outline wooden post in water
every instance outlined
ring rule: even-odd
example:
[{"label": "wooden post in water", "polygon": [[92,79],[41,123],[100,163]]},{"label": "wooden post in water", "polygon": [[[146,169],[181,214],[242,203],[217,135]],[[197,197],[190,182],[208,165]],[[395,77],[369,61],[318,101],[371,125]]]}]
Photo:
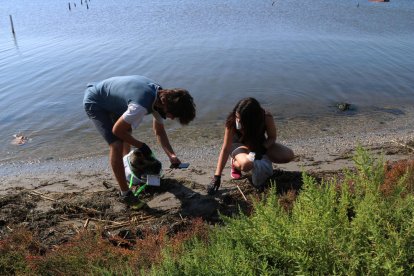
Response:
[{"label": "wooden post in water", "polygon": [[10,19],[11,26],[12,30],[12,33],[15,34],[14,25],[13,24],[12,15],[9,15]]},{"label": "wooden post in water", "polygon": [[71,5],[69,1],[68,5],[70,12],[71,10]]},{"label": "wooden post in water", "polygon": [[81,0],[81,5],[83,5],[83,1]]},{"label": "wooden post in water", "polygon": [[86,6],[88,10],[89,8],[88,3],[86,3]]}]

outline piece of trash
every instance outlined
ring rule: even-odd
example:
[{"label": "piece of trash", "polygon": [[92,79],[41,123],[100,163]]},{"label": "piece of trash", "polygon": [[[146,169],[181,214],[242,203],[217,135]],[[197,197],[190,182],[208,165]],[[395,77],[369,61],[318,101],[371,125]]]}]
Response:
[{"label": "piece of trash", "polygon": [[29,138],[28,137],[23,135],[24,134],[17,134],[13,135],[14,139],[12,140],[11,144],[16,145],[24,145],[28,140],[29,142]]},{"label": "piece of trash", "polygon": [[106,181],[105,180],[101,183],[105,186],[106,189],[110,189],[112,187],[111,184],[110,184]]},{"label": "piece of trash", "polygon": [[346,111],[350,109],[351,105],[351,104],[343,102],[339,103],[336,105],[339,110],[342,111]]}]

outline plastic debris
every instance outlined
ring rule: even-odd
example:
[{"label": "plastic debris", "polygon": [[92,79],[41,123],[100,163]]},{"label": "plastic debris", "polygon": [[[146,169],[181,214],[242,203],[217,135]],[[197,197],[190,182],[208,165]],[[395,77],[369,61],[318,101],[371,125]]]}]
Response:
[{"label": "plastic debris", "polygon": [[29,142],[29,138],[28,137],[23,135],[24,134],[14,134],[13,136],[14,138],[11,143],[11,144],[16,145],[24,145],[28,140]]}]

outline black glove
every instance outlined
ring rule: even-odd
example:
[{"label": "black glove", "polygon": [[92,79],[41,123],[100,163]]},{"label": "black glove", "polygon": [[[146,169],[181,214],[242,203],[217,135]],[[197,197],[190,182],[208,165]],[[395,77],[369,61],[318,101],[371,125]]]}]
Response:
[{"label": "black glove", "polygon": [[142,154],[146,157],[150,157],[152,154],[152,152],[150,148],[144,143],[143,144],[139,149]]},{"label": "black glove", "polygon": [[256,153],[255,156],[255,160],[261,160],[263,158],[263,154],[261,153]]},{"label": "black glove", "polygon": [[207,187],[207,191],[209,195],[213,195],[219,189],[221,181],[221,176],[219,175],[214,175],[213,179]]}]

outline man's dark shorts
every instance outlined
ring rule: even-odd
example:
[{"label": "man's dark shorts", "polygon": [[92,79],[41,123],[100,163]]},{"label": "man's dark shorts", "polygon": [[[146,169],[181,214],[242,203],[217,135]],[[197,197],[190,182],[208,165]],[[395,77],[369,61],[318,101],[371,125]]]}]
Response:
[{"label": "man's dark shorts", "polygon": [[109,145],[116,141],[120,140],[118,137],[113,134],[112,130],[115,123],[119,118],[121,115],[116,116],[116,115],[107,111],[103,110],[91,110],[90,104],[85,104],[84,107],[86,112],[88,116],[93,122],[98,131],[108,144]]}]

